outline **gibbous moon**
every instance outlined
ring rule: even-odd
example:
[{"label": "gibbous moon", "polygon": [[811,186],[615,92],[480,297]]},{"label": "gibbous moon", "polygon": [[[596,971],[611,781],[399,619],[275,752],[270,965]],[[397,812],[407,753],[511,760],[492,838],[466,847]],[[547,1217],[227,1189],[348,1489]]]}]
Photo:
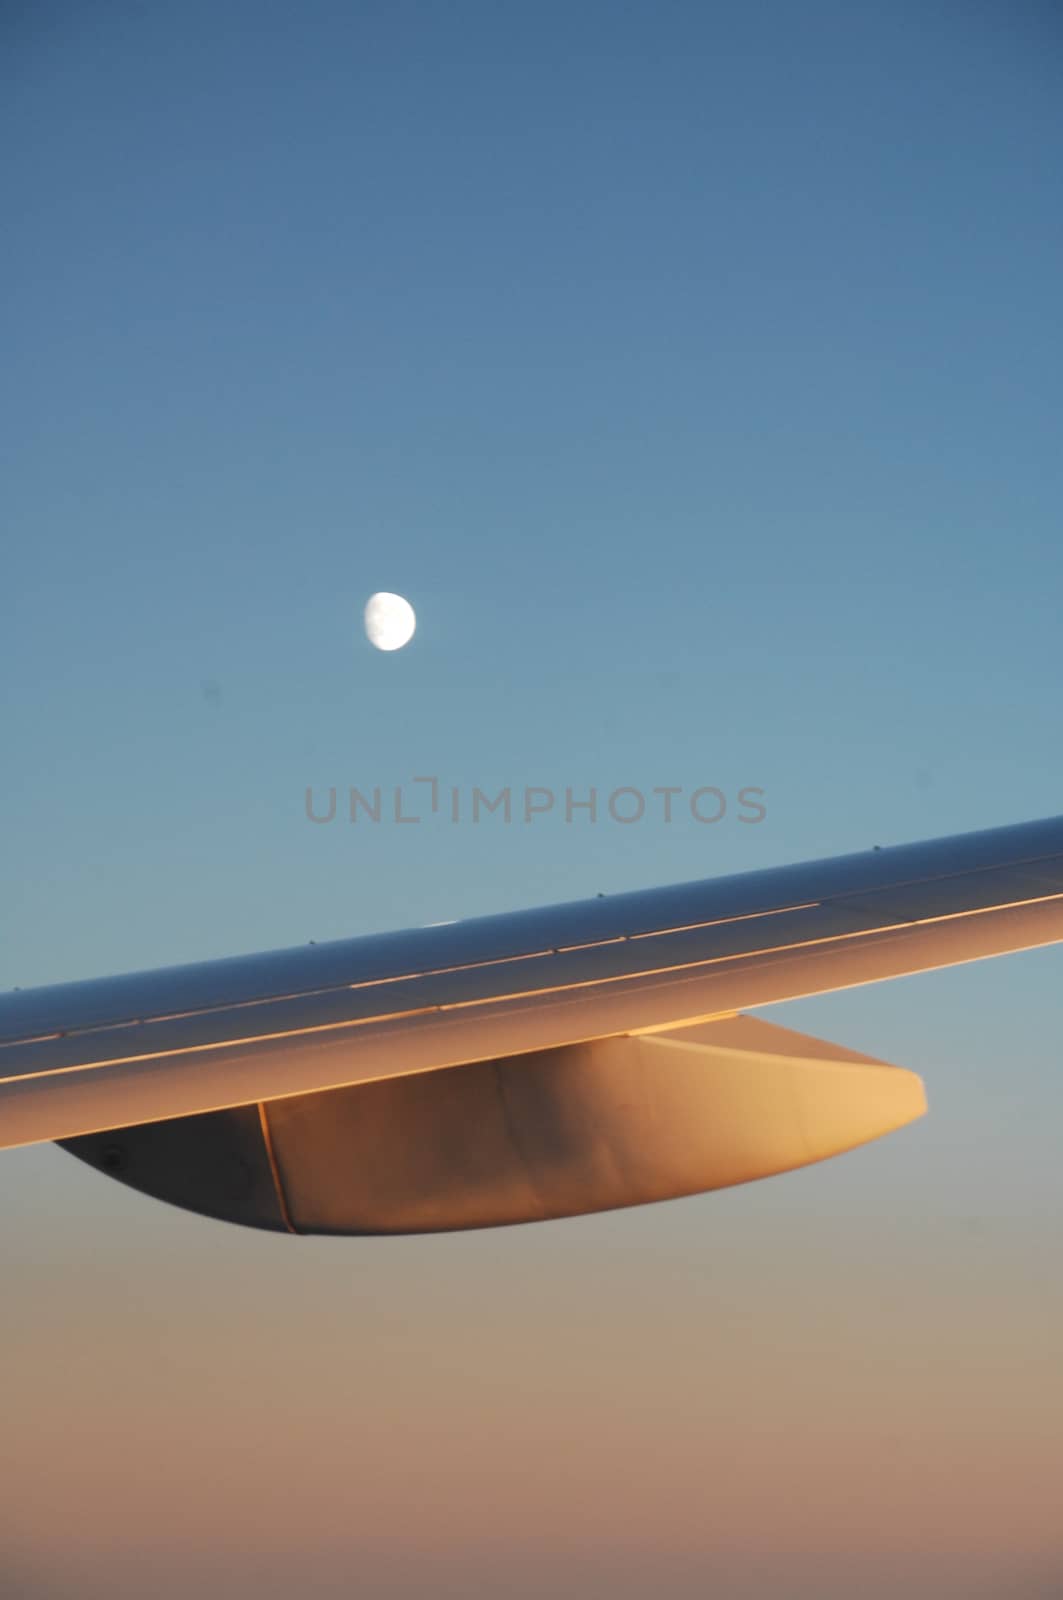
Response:
[{"label": "gibbous moon", "polygon": [[370,642],[379,650],[392,651],[404,647],[413,636],[416,626],[416,616],[413,608],[403,596],[386,592],[380,592],[371,596],[365,607],[364,620],[366,634]]}]

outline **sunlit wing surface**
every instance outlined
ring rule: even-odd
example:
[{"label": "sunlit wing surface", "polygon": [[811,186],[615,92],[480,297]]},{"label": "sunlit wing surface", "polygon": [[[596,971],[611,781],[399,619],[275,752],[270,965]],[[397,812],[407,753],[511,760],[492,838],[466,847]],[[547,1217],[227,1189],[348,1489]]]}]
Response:
[{"label": "sunlit wing surface", "polygon": [[69,1141],[73,1153],[151,1194],[221,1217],[270,1228],[317,1233],[388,1233],[468,1228],[554,1218],[687,1195],[762,1178],[832,1156],[909,1122],[926,1108],[917,1076],[745,1016],[665,1036],[621,1037],[278,1100],[260,1108],[241,1108]]},{"label": "sunlit wing surface", "polygon": [[756,1044],[743,1018],[744,1038],[724,1040],[725,1019],[746,1008],[1063,940],[1063,818],[806,864],[430,928],[0,996],[0,1147],[134,1129],[119,1139],[84,1139],[75,1151],[142,1188],[215,1215],[299,1231],[360,1232],[485,1225],[633,1204],[749,1180],[849,1148],[920,1114],[922,1093],[910,1075],[791,1034]]}]

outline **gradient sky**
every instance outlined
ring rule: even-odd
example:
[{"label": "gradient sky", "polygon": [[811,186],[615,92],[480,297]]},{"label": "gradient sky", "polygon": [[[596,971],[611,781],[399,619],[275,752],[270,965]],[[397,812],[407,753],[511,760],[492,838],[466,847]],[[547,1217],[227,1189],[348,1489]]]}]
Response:
[{"label": "gradient sky", "polygon": [[[1050,3],[668,3],[13,4],[0,13],[4,317],[0,985],[31,985],[676,881],[1059,812],[1059,619],[1063,577],[1063,21]],[[321,1596],[734,1600],[1057,1595],[1062,1588],[1061,960],[1050,950],[773,1009],[770,1018],[921,1071],[932,1111],[919,1126],[818,1168],[720,1195],[580,1221],[422,1241],[295,1241],[222,1227],[132,1195],[47,1146],[0,1160],[4,1349],[0,1591],[36,1599]],[[308,823],[305,789],[393,787],[432,773],[446,786],[764,788],[765,821],[590,823]],[[408,594],[420,618],[410,649],[382,656],[360,634],[364,599],[379,587]]]}]

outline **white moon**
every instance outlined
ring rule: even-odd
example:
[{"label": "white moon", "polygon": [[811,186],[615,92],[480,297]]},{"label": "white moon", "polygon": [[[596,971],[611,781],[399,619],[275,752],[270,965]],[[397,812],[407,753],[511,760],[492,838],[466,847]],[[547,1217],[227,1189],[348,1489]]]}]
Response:
[{"label": "white moon", "polygon": [[416,626],[416,616],[413,608],[405,598],[399,595],[386,592],[380,592],[371,596],[365,607],[364,618],[366,635],[371,643],[377,648],[384,651],[396,650],[406,645],[413,636]]}]

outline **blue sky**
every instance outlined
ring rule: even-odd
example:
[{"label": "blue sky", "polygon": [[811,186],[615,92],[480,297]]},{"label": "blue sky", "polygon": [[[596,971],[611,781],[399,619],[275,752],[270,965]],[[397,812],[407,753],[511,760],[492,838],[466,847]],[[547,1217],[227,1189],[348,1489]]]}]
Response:
[{"label": "blue sky", "polygon": [[[1060,809],[1059,671],[1063,403],[1061,21],[1051,6],[938,3],[579,4],[189,4],[12,7],[7,16],[0,108],[5,226],[2,605],[4,778],[0,793],[0,984],[25,986],[702,876],[1051,814]],[[589,1252],[651,1225],[690,1266],[711,1217],[755,1233],[779,1208],[828,1225],[840,1208],[908,1228],[996,1215],[996,1268],[1063,1213],[1058,1167],[1059,956],[1053,951],[784,1008],[773,1017],[925,1071],[935,1114],[921,1128],[834,1167],[654,1215],[572,1225]],[[763,787],[764,822],[597,824],[312,826],[303,813],[306,787],[391,787],[427,773],[460,788]],[[37,1193],[31,1240],[107,1205],[114,1257],[148,1248],[139,1206],[48,1150],[16,1154],[0,1175],[15,1209]],[[415,642],[392,657],[371,651],[360,630],[363,602],[377,588],[405,593],[419,611]],[[1044,1318],[1032,1263],[1016,1330]],[[189,1250],[211,1225],[170,1221]],[[488,1583],[482,1550],[458,1584]],[[612,1289],[634,1268],[618,1244]],[[1013,1329],[1014,1361],[1034,1359]]]},{"label": "blue sky", "polygon": [[[1035,8],[587,6],[106,7],[89,23],[64,7],[20,20],[5,98],[9,235],[7,818],[20,932],[5,965],[18,983],[225,950],[688,876],[1053,812],[1059,785],[1055,667],[1061,482],[1058,284],[1063,266],[1055,23]],[[521,838],[307,838],[305,785],[397,783],[425,771],[455,783],[763,785],[770,808],[762,829]],[[376,658],[360,638],[360,606],[376,587],[408,593],[421,619],[406,657]],[[39,883],[61,873],[87,919],[58,935]],[[143,896],[161,903],[158,930],[122,935]],[[196,862],[212,885],[205,938]]]}]

